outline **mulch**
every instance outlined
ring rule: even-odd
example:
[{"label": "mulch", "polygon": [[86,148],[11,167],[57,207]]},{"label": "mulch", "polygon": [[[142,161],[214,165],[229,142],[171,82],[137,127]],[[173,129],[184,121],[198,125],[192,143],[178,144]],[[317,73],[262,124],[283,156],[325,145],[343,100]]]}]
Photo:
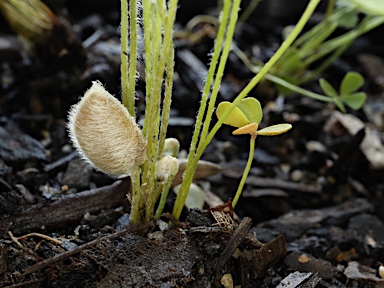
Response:
[{"label": "mulch", "polygon": [[[363,89],[369,96],[362,110],[342,114],[333,105],[316,101],[301,95],[279,96],[271,84],[265,81],[247,96],[257,98],[264,108],[263,126],[285,122],[294,125],[291,131],[278,137],[258,137],[253,165],[244,190],[235,211],[228,210],[247,161],[249,138],[231,135],[232,128],[223,126],[203,154],[203,159],[221,165],[222,173],[196,180],[206,196],[205,211],[184,209],[180,223],[166,213],[161,221],[129,226],[129,205],[126,195],[130,186],[129,178],[115,179],[96,171],[81,159],[70,143],[65,124],[68,110],[89,87],[92,81],[98,79],[119,99],[120,77],[119,7],[109,1],[98,1],[94,4],[86,6],[74,3],[55,4],[52,8],[62,19],[65,31],[57,31],[54,45],[63,44],[67,49],[61,51],[37,48],[34,55],[28,54],[0,15],[0,287],[234,287],[239,284],[243,287],[384,287],[384,280],[378,271],[384,266],[384,144],[384,104],[382,80],[384,76],[384,42],[378,36],[383,30],[383,26],[358,39],[322,76],[338,84],[347,71],[357,71],[365,76],[366,82]],[[188,149],[200,95],[213,41],[210,36],[211,28],[203,25],[194,28],[203,36],[196,40],[179,36],[175,41],[175,75],[172,107],[168,137],[178,138],[182,149]],[[286,15],[273,13],[263,6],[235,33],[235,40],[240,49],[265,61],[271,56],[281,40],[280,35],[285,25],[295,23],[298,11]],[[231,101],[254,75],[231,53],[218,101]],[[181,31],[192,17],[200,13],[216,13],[205,0],[191,6],[190,1],[181,1],[176,28]],[[145,80],[141,74],[138,84],[138,122],[143,121]],[[171,212],[174,194],[170,193],[165,212]],[[308,83],[306,89],[319,92],[318,83]],[[175,224],[167,230],[169,220]]]}]

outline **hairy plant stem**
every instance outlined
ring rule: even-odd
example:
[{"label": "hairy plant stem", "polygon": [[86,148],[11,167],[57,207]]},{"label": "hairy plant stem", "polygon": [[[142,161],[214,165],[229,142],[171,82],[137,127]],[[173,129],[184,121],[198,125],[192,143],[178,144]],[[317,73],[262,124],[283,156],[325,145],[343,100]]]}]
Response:
[{"label": "hairy plant stem", "polygon": [[172,44],[172,48],[168,50],[169,56],[166,60],[166,67],[165,65],[166,73],[165,90],[162,110],[161,121],[160,133],[159,148],[159,157],[162,157],[164,150],[164,146],[168,125],[172,96],[173,79],[174,65],[174,50]]},{"label": "hairy plant stem", "polygon": [[130,0],[129,14],[130,40],[129,58],[128,83],[128,94],[127,105],[129,113],[134,117],[135,115],[135,111],[136,79],[136,75],[137,59],[138,55],[137,50],[137,24],[138,20],[137,15],[138,11],[138,7],[141,3],[141,0]]},{"label": "hairy plant stem", "polygon": [[165,206],[167,197],[174,177],[176,175],[172,175],[163,186],[162,192],[161,193],[161,197],[159,203],[154,219],[159,219]]},{"label": "hairy plant stem", "polygon": [[128,78],[128,59],[126,53],[128,53],[128,31],[129,27],[128,20],[129,16],[128,15],[128,0],[121,0],[121,22],[120,26],[121,30],[121,68],[121,78],[122,98],[122,102],[125,107],[129,110],[129,102],[130,104],[129,95],[129,91],[128,87],[129,83]]},{"label": "hairy plant stem", "polygon": [[[156,162],[160,157],[159,153],[160,113],[160,103],[164,72],[166,68],[166,64],[168,58],[174,54],[169,52],[173,47],[173,29],[177,7],[178,0],[170,0],[168,3],[168,11],[166,11],[165,6],[160,5],[158,6],[160,15],[164,26],[164,33],[157,71],[157,76],[155,80],[154,93],[154,99],[151,100],[155,103],[155,111],[151,111],[149,124],[155,127],[149,129],[148,138],[147,148],[150,156],[149,161],[149,168],[147,174],[148,175],[146,179],[148,184],[147,186],[146,213],[146,221],[149,221],[153,217],[156,192],[155,189],[155,172]],[[170,98],[168,104],[170,105]],[[173,61],[173,57],[172,59],[169,61]],[[167,93],[171,93],[168,90]]]},{"label": "hairy plant stem", "polygon": [[133,186],[131,197],[131,214],[130,216],[133,224],[136,224],[140,222],[142,217],[141,218],[140,211],[141,192],[140,177],[140,167],[135,167],[132,172],[131,176],[132,188]]},{"label": "hairy plant stem", "polygon": [[[159,105],[161,96],[160,93],[161,89],[156,89],[157,85],[162,85],[162,74],[158,75],[159,60],[162,44],[162,30],[164,25],[164,21],[159,10],[164,8],[161,1],[154,2],[149,0],[146,0],[143,7],[147,9],[143,13],[145,18],[144,21],[145,55],[146,65],[146,104],[145,117],[143,131],[147,141],[147,147],[146,151],[147,159],[144,163],[142,169],[142,203],[139,210],[145,210],[145,215],[147,215],[148,207],[147,201],[150,197],[149,193],[150,189],[153,189],[154,183],[151,184],[151,171],[154,171],[156,156],[152,156],[157,150],[153,151],[156,147],[160,111]],[[149,203],[151,206],[152,202]]]},{"label": "hairy plant stem", "polygon": [[251,135],[250,144],[250,148],[248,160],[245,168],[240,182],[236,193],[234,198],[232,202],[232,207],[234,208],[236,205],[242,193],[243,189],[244,186],[250,170],[254,155],[255,145],[255,140],[257,136],[256,133],[255,135]]},{"label": "hairy plant stem", "polygon": [[[227,29],[228,21],[229,17],[231,13],[231,1],[227,0],[224,3],[223,9],[221,15],[219,30],[215,42],[214,49],[205,85],[202,95],[202,99],[200,105],[197,117],[188,156],[188,163],[194,162],[195,154],[198,141],[200,136],[200,141],[204,140],[200,135],[200,131],[202,126],[210,91],[219,57],[220,56],[224,40],[225,33]],[[185,172],[183,182],[190,184],[182,186],[183,190],[180,190],[175,202],[173,212],[175,216],[178,212],[179,216],[184,205],[189,189],[189,187],[192,182],[193,174],[195,172],[195,168],[190,175]],[[221,61],[225,61],[227,60],[222,58]]]},{"label": "hairy plant stem", "polygon": [[[149,105],[153,91],[153,82],[152,78],[153,64],[154,61],[152,59],[154,58],[151,42],[151,36],[153,16],[155,13],[154,8],[154,4],[151,4],[150,0],[143,0],[143,15],[144,35],[144,39],[145,51],[144,55],[145,61],[145,69],[146,91],[146,98],[145,115],[149,115],[150,105]],[[144,123],[142,133],[143,131],[143,136],[147,138],[148,131],[149,125],[149,117],[144,117]]]},{"label": "hairy plant stem", "polygon": [[[128,110],[130,114],[134,117],[135,109],[134,110],[135,94],[135,85],[137,49],[137,10],[136,1],[130,1],[130,12],[128,12],[128,0],[121,0],[121,76],[122,98],[122,103]],[[131,194],[131,219],[134,224],[141,221],[140,212],[139,210],[141,199],[140,171],[140,167],[134,167],[131,176],[132,191]],[[130,62],[128,68],[128,60],[126,54],[128,50],[128,30],[131,29],[130,38]],[[129,13],[131,14],[130,19],[129,18]],[[130,22],[128,25],[128,18]]]},{"label": "hairy plant stem", "polygon": [[188,163],[183,181],[177,198],[175,204],[173,212],[173,216],[177,219],[179,218],[186,199],[189,187],[192,182],[193,175],[196,169],[199,160],[205,149],[208,145],[221,126],[223,122],[228,116],[237,106],[243,98],[245,98],[248,94],[260,81],[270,69],[292,44],[302,30],[317,6],[321,0],[311,0],[299,21],[287,38],[276,52],[260,71],[241,92],[235,99],[230,107],[219,119],[205,139],[201,139],[197,148],[195,155],[192,156],[192,161],[188,161]]},{"label": "hairy plant stem", "polygon": [[201,139],[207,138],[206,137],[211,121],[214,110],[217,97],[221,84],[224,72],[224,71],[231,47],[233,37],[236,26],[237,19],[238,13],[238,9],[241,0],[238,0],[238,3],[234,1],[230,16],[230,21],[228,25],[227,34],[224,43],[224,45],[217,70],[217,71],[207,110],[202,132],[200,136]]},{"label": "hairy plant stem", "polygon": [[226,30],[230,11],[231,5],[231,1],[225,1],[223,9],[221,15],[221,19],[217,36],[215,42],[214,49],[204,88],[202,95],[202,98],[195,125],[195,130],[194,130],[189,152],[188,158],[188,162],[192,160],[194,156],[196,148],[199,138],[205,112],[209,94],[214,77],[218,61],[221,51],[223,45],[224,37]]}]

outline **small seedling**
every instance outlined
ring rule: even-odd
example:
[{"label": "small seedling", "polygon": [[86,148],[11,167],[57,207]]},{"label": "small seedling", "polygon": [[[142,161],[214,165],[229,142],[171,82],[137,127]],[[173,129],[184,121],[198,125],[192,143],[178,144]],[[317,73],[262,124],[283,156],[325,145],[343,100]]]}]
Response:
[{"label": "small seedling", "polygon": [[355,92],[362,87],[365,81],[363,77],[359,73],[355,72],[348,72],[345,76],[342,81],[339,89],[339,93],[335,90],[333,86],[326,80],[322,78],[319,81],[320,86],[326,95],[333,98],[334,102],[339,108],[341,111],[345,112],[346,110],[344,104],[352,109],[357,110],[361,108],[364,104],[366,100],[367,96],[365,92]]},{"label": "small seedling", "polygon": [[[252,161],[254,156],[255,140],[258,135],[263,136],[272,136],[281,134],[286,132],[292,128],[292,125],[287,123],[274,125],[258,130],[258,126],[262,119],[262,109],[259,101],[254,98],[243,98],[240,102],[232,111],[224,121],[223,123],[232,126],[239,128],[231,133],[235,135],[250,134],[251,137],[250,142],[250,149],[248,161],[244,170],[242,178],[239,185],[234,199],[231,206],[235,207],[242,192],[243,187],[251,167]],[[225,112],[225,111],[235,104],[224,101],[218,105],[216,113],[219,119]]]}]

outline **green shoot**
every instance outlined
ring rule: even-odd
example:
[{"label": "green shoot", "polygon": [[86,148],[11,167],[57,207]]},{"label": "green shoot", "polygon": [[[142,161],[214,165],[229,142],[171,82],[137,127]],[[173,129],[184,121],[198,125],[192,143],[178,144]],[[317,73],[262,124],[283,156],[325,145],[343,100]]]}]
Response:
[{"label": "green shoot", "polygon": [[348,72],[345,76],[342,81],[339,90],[339,94],[335,89],[329,82],[324,79],[320,79],[319,82],[321,88],[326,95],[333,99],[334,103],[338,106],[341,111],[346,112],[344,104],[354,110],[358,110],[363,106],[365,102],[367,97],[366,93],[362,92],[355,92],[362,87],[365,81],[361,74],[354,72]]},{"label": "green shoot", "polygon": [[[251,167],[254,154],[255,141],[257,136],[272,136],[281,134],[286,132],[292,128],[292,124],[279,124],[267,127],[260,130],[257,129],[262,118],[262,109],[259,101],[254,98],[243,98],[237,106],[234,107],[223,123],[232,126],[239,128],[232,133],[235,135],[250,134],[251,137],[250,142],[250,150],[248,160],[235,196],[231,205],[235,207],[243,190],[244,185]],[[221,102],[218,106],[216,113],[218,118],[223,117],[221,116],[235,104],[228,102]]]}]

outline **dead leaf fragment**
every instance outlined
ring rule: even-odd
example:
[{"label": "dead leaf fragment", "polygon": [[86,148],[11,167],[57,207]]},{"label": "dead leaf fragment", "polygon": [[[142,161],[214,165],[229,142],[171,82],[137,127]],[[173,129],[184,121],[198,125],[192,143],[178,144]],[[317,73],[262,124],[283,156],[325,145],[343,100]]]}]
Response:
[{"label": "dead leaf fragment", "polygon": [[384,146],[380,139],[379,132],[375,128],[365,125],[360,119],[353,115],[349,114],[343,114],[339,111],[335,111],[326,125],[326,129],[327,129],[333,134],[339,135],[341,131],[337,130],[337,126],[341,126],[351,135],[355,135],[359,131],[365,127],[365,136],[360,146],[361,150],[374,169],[384,169]]},{"label": "dead leaf fragment", "polygon": [[384,283],[384,279],[382,279],[376,276],[376,270],[367,266],[361,264],[355,261],[352,261],[348,263],[348,267],[344,270],[344,274],[347,278],[364,283],[372,283],[372,282],[377,284],[380,283]]},{"label": "dead leaf fragment", "polygon": [[[198,163],[195,174],[194,175],[194,180],[199,179],[210,176],[215,175],[222,172],[222,167],[219,165],[215,163],[207,161],[201,160]],[[179,166],[179,170],[174,179],[172,183],[172,187],[176,186],[182,182],[184,171],[185,173],[187,163],[187,159],[178,159]]]}]

